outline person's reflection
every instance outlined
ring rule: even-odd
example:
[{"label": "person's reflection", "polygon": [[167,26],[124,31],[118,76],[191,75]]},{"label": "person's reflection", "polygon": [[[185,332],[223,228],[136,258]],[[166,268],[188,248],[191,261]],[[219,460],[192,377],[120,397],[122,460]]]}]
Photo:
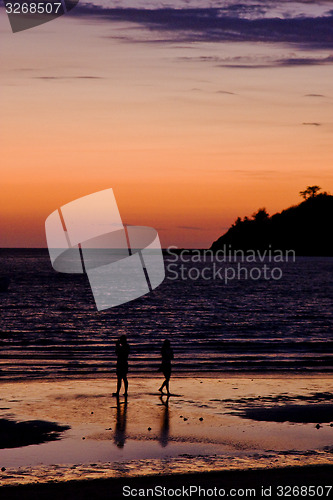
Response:
[{"label": "person's reflection", "polygon": [[159,441],[162,447],[166,447],[168,443],[169,439],[170,422],[169,409],[169,395],[165,396],[161,395],[160,398],[161,402],[164,407],[164,408],[161,420],[161,427]]},{"label": "person's reflection", "polygon": [[126,432],[127,410],[127,396],[122,404],[119,397],[117,399],[117,403],[116,424],[114,434],[114,441],[118,448],[123,448],[126,440]]}]

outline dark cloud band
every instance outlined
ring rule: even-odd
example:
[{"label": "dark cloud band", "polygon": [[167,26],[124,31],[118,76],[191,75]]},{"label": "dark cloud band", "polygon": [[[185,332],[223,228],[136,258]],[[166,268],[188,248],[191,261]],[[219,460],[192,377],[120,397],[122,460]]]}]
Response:
[{"label": "dark cloud band", "polygon": [[281,42],[307,45],[316,48],[333,48],[333,11],[322,17],[266,18],[249,19],[240,17],[242,12],[241,5],[226,14],[224,10],[215,8],[177,9],[166,8],[152,9],[118,8],[104,8],[91,4],[80,4],[72,15],[79,16],[96,16],[115,21],[121,21],[134,23],[158,32],[168,33],[169,39],[195,41],[226,41]]}]

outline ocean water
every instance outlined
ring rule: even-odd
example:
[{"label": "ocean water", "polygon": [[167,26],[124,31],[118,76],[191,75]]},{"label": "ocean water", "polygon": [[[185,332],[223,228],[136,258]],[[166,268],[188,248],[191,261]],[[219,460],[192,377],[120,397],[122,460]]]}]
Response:
[{"label": "ocean water", "polygon": [[[175,354],[173,375],[204,376],[218,376],[224,373],[332,373],[333,291],[333,258],[296,258],[295,262],[267,263],[269,270],[278,266],[275,276],[281,275],[280,279],[265,279],[253,271],[254,279],[245,279],[245,270],[239,280],[237,276],[237,263],[199,262],[182,263],[169,256],[165,259],[166,279],[159,287],[149,294],[134,301],[109,310],[97,312],[86,276],[59,274],[51,268],[47,250],[4,250],[0,250],[0,275],[10,276],[11,282],[8,292],[0,294],[0,379],[5,380],[65,377],[110,376],[115,374],[115,341],[120,334],[127,334],[131,348],[130,363],[130,376],[157,374],[161,344],[167,336],[171,341]],[[218,268],[234,267],[236,278],[227,282],[218,276],[212,279],[214,263]],[[262,268],[263,262],[241,264],[250,272],[253,267]],[[208,268],[203,278],[202,270]]]}]

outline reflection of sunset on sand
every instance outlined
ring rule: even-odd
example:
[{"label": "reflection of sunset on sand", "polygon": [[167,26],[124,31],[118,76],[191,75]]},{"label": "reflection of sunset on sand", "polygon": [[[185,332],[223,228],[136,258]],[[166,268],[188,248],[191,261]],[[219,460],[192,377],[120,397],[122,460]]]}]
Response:
[{"label": "reflection of sunset on sand", "polygon": [[[112,380],[81,380],[2,384],[2,403],[1,418],[20,421],[43,420],[71,426],[70,430],[63,432],[58,440],[39,445],[0,450],[0,461],[7,469],[1,476],[2,485],[40,481],[129,476],[207,471],[295,465],[332,464],[332,395],[333,385],[332,378],[300,377],[293,378],[269,377],[242,378],[229,377],[214,379],[174,378],[173,383],[174,396],[167,398],[156,393],[156,379],[132,378],[130,382],[128,399],[122,397],[117,400],[111,396]],[[261,411],[258,419],[254,411]],[[295,419],[295,407],[299,410]]]}]

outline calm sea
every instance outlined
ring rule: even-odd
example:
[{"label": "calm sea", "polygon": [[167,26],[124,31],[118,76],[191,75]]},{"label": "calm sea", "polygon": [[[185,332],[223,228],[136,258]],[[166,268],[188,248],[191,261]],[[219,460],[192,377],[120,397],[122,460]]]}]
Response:
[{"label": "calm sea", "polygon": [[[175,278],[175,271],[180,274],[179,264],[166,260],[167,276],[163,284],[151,293],[132,302],[101,312],[97,311],[85,276],[59,274],[52,270],[47,250],[0,250],[0,275],[10,276],[11,282],[8,292],[0,294],[0,379],[5,380],[62,377],[107,376],[115,372],[114,340],[121,334],[127,334],[131,347],[130,374],[157,374],[161,342],[168,336],[175,351],[174,374],[199,375],[218,375],[226,372],[233,373],[332,372],[333,292],[333,258],[296,258],[296,262],[267,265],[271,268],[278,266],[282,272],[281,279],[234,279],[227,283],[218,277],[211,279],[213,262],[183,263],[183,278]],[[248,264],[246,268],[262,267],[263,263]],[[201,272],[205,267],[209,267],[204,279]],[[198,270],[189,272],[193,279],[189,279],[188,273],[193,266]],[[219,267],[237,265],[214,263]]]}]

